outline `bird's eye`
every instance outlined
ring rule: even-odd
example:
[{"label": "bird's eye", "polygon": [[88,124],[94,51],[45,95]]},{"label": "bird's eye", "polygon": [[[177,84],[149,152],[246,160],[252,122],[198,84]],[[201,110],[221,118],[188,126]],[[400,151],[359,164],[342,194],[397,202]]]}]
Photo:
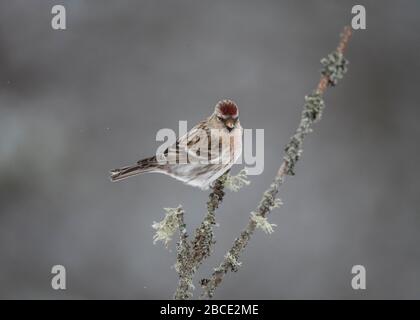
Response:
[{"label": "bird's eye", "polygon": [[221,121],[225,120],[221,117],[219,116],[218,116],[217,118]]}]

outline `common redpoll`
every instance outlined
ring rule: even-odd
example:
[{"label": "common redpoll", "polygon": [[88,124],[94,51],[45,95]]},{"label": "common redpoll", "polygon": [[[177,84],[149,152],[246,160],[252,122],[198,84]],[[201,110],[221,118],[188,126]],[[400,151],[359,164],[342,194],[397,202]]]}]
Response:
[{"label": "common redpoll", "polygon": [[111,170],[111,181],[117,181],[132,176],[144,173],[162,173],[168,175],[189,185],[195,186],[206,190],[214,181],[231,168],[240,156],[242,152],[242,136],[243,130],[238,119],[239,113],[237,105],[232,100],[223,100],[218,102],[212,115],[205,120],[200,122],[187,133],[180,138],[171,146],[162,153],[139,161],[135,165]]}]

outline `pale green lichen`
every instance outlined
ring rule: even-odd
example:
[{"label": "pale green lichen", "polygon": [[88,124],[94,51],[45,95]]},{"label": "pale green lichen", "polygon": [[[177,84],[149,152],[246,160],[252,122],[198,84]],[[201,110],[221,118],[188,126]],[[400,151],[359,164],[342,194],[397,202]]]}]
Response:
[{"label": "pale green lichen", "polygon": [[278,225],[269,223],[267,218],[266,217],[262,217],[260,214],[253,212],[251,212],[251,218],[255,223],[257,228],[261,228],[265,233],[270,234],[274,232],[273,226],[274,227],[276,227]]},{"label": "pale green lichen", "polygon": [[275,208],[278,208],[283,205],[283,201],[279,198],[275,198],[277,199],[274,199],[274,203],[273,204],[270,208],[270,211]]},{"label": "pale green lichen", "polygon": [[334,86],[338,83],[338,81],[342,79],[347,71],[348,60],[346,60],[341,52],[334,51],[321,60],[321,64],[324,66],[321,72],[323,75],[328,77],[328,81],[329,85]]},{"label": "pale green lichen", "polygon": [[229,252],[225,255],[225,260],[226,262],[230,267],[233,272],[236,272],[238,269],[242,264],[242,262],[238,261],[237,257],[236,257]]},{"label": "pale green lichen", "polygon": [[322,97],[318,93],[314,93],[309,95],[305,96],[305,103],[303,108],[302,116],[302,120],[297,130],[299,132],[306,134],[311,132],[312,130],[310,127],[311,124],[320,120],[324,109],[325,108],[325,104]]},{"label": "pale green lichen", "polygon": [[233,176],[233,175],[228,174],[224,183],[224,187],[230,190],[231,191],[236,192],[240,190],[243,186],[251,184],[247,177],[247,173],[246,169],[242,169],[238,174]]},{"label": "pale green lichen", "polygon": [[183,210],[181,205],[177,206],[179,207],[173,208],[164,208],[165,212],[165,216],[163,220],[159,222],[153,222],[152,227],[156,232],[153,238],[153,242],[155,245],[158,241],[162,241],[167,247],[172,238],[173,234],[177,231],[180,226],[179,222],[180,220],[178,215],[183,214]]}]

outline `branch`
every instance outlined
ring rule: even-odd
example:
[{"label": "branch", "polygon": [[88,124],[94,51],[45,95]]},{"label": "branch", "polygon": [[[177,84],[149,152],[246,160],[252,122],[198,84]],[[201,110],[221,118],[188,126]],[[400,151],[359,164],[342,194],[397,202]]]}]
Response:
[{"label": "branch", "polygon": [[179,283],[174,296],[175,299],[190,299],[192,296],[193,284],[193,278],[195,273],[202,262],[205,259],[211,254],[212,248],[215,242],[214,237],[213,228],[216,224],[215,217],[215,211],[223,200],[224,194],[224,185],[228,176],[228,171],[215,181],[207,203],[207,213],[201,225],[196,229],[194,238],[189,245],[187,239],[188,237],[186,233],[185,225],[182,218],[180,233],[180,239],[177,245],[177,261],[175,265],[175,268],[179,275]]},{"label": "branch", "polygon": [[192,293],[191,292],[194,288],[192,281],[192,275],[190,275],[192,269],[189,264],[190,260],[190,246],[188,242],[188,236],[184,219],[184,212],[183,212],[177,216],[178,220],[179,232],[179,240],[177,244],[177,257],[175,265],[175,269],[179,275],[179,279],[178,290],[175,292],[174,297],[176,299],[188,299],[192,297]]},{"label": "branch", "polygon": [[256,228],[261,227],[266,231],[271,232],[273,226],[267,222],[266,217],[271,210],[277,206],[276,196],[279,188],[284,182],[286,175],[294,175],[294,168],[302,153],[302,146],[305,136],[312,131],[311,125],[320,119],[324,106],[323,96],[328,86],[335,86],[344,75],[347,70],[347,61],[344,57],[343,54],[351,35],[351,28],[347,26],[341,36],[339,44],[334,52],[330,54],[325,58],[321,60],[323,68],[319,82],[315,91],[311,94],[305,97],[305,102],[304,107],[299,125],[295,133],[285,148],[285,155],[281,164],[271,185],[264,193],[256,211],[251,214],[251,217],[246,227],[235,240],[232,247],[226,254],[219,266],[215,268],[210,278],[201,280],[201,285],[203,289],[201,297],[205,298],[209,298],[213,297],[215,291],[222,281],[224,277],[229,271],[236,272],[240,266],[239,257],[244,250]]}]

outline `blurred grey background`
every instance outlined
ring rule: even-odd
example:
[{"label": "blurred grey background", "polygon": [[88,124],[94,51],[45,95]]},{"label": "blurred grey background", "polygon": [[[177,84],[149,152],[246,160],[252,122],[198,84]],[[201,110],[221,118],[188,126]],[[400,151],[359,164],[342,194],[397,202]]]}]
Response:
[{"label": "blurred grey background", "polygon": [[[108,180],[108,170],[153,154],[160,143],[155,141],[156,132],[162,128],[178,129],[178,120],[187,120],[190,126],[209,115],[220,98],[232,98],[239,104],[243,127],[265,129],[265,169],[262,175],[251,177],[252,184],[238,193],[228,193],[218,213],[217,242],[213,256],[205,262],[197,279],[208,275],[246,223],[250,213],[271,181],[282,159],[282,150],[297,126],[305,94],[309,94],[319,80],[320,59],[335,48],[343,26],[350,23],[352,5],[363,4],[367,11],[367,30],[356,32],[346,53],[351,68],[344,80],[326,94],[326,109],[322,120],[305,142],[303,158],[297,168],[297,176],[288,179],[280,192],[285,205],[270,216],[270,221],[278,225],[271,236],[258,231],[242,257],[243,266],[238,273],[228,275],[215,296],[221,299],[327,299],[420,298],[419,133],[420,2],[416,1],[186,1],[96,1],[0,0],[0,298],[99,299],[103,298],[160,299],[171,298],[177,283],[174,246],[170,252],[160,244],[153,245],[151,224],[163,217],[163,208],[183,204],[187,212],[186,220],[191,231],[198,225],[204,214],[208,194],[162,175],[145,175],[114,184]],[[51,27],[51,6],[64,3],[67,10],[67,31],[54,31]],[[351,267],[358,263],[367,268],[367,290],[358,292],[351,288]],[[54,291],[51,287],[51,266],[63,264],[67,271],[67,291]]]}]

